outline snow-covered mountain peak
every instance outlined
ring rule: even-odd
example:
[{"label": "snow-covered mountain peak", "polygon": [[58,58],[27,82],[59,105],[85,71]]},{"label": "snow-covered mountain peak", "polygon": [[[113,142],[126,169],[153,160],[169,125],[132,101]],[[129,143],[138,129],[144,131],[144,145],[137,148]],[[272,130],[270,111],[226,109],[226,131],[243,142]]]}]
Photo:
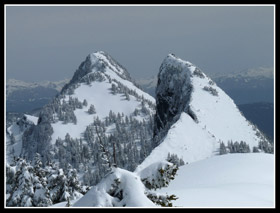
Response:
[{"label": "snow-covered mountain peak", "polygon": [[70,82],[62,89],[62,93],[66,93],[65,92],[69,87],[74,86],[75,88],[75,84],[80,83],[85,83],[90,84],[90,82],[95,81],[103,81],[106,79],[111,81],[113,79],[119,82],[125,80],[130,82],[134,82],[130,76],[129,72],[115,60],[107,53],[103,51],[97,51],[87,55],[87,56],[85,60],[81,63],[79,67],[75,72]]},{"label": "snow-covered mountain peak", "polygon": [[165,59],[164,59],[163,63],[167,61],[171,62],[171,64],[173,60],[173,63],[180,63],[188,65],[193,65],[192,63],[186,60],[183,60],[175,55],[176,54],[171,53],[170,54],[169,53]]},{"label": "snow-covered mountain peak", "polygon": [[158,84],[156,90],[156,111],[154,129],[154,136],[153,147],[156,147],[152,152],[138,168],[144,168],[153,162],[166,160],[168,153],[176,154],[188,163],[206,158],[216,154],[221,143],[227,144],[230,142],[235,142],[239,143],[244,142],[249,145],[251,150],[261,142],[267,140],[258,129],[248,122],[238,109],[233,100],[196,66],[173,55],[169,54],[163,61],[160,67],[160,71],[158,75]]},{"label": "snow-covered mountain peak", "polygon": [[[146,150],[139,150],[140,143],[147,143],[152,137],[152,128],[155,103],[155,99],[137,87],[131,79],[128,72],[122,66],[106,53],[102,51],[90,53],[81,64],[70,81],[54,99],[40,111],[37,125],[35,125],[22,135],[22,155],[29,159],[33,159],[36,152],[44,156],[42,158],[45,163],[50,159],[55,159],[64,167],[69,160],[59,158],[57,152],[62,149],[70,156],[73,154],[73,150],[69,152],[72,145],[76,146],[75,160],[71,160],[70,164],[79,169],[81,164],[85,164],[82,159],[84,159],[83,153],[77,149],[86,149],[92,156],[87,156],[88,164],[85,165],[95,170],[99,163],[97,159],[100,157],[97,133],[105,141],[111,152],[113,149],[113,141],[116,150],[122,153],[127,143],[131,153],[126,151],[122,155],[123,160],[117,163],[125,168],[133,170],[141,159],[145,157]],[[106,173],[104,168],[101,164],[97,175],[89,175],[86,181],[96,182],[100,177]],[[132,153],[138,154],[135,162],[128,162],[132,157],[126,156]],[[127,137],[123,138],[125,134]]]},{"label": "snow-covered mountain peak", "polygon": [[92,53],[87,56],[85,61],[81,64],[82,67],[80,68],[85,69],[88,71],[95,72],[101,71],[99,72],[105,72],[107,73],[111,71],[115,73],[121,77],[122,78],[127,80],[131,80],[131,78],[129,74],[126,69],[122,66],[114,59],[107,53],[103,51],[97,51]]},{"label": "snow-covered mountain peak", "polygon": [[155,129],[154,134],[156,135],[163,129],[168,129],[172,124],[178,120],[182,112],[189,114],[193,120],[198,121],[195,115],[191,109],[189,104],[191,100],[191,97],[193,89],[193,85],[192,78],[197,77],[201,78],[205,78],[205,74],[200,71],[196,66],[189,62],[181,59],[177,57],[173,54],[169,54],[162,62],[158,76],[158,84],[156,90],[157,112],[155,120]]},{"label": "snow-covered mountain peak", "polygon": [[[161,65],[162,68],[167,67],[171,67],[179,69],[177,71],[184,73],[188,73],[189,75],[193,73],[197,68],[195,65],[188,61],[184,60],[181,59],[177,57],[173,54],[168,54],[166,58],[163,61]],[[160,69],[161,74],[162,74],[167,70],[162,71],[162,69]],[[174,69],[171,71],[175,71]]]}]

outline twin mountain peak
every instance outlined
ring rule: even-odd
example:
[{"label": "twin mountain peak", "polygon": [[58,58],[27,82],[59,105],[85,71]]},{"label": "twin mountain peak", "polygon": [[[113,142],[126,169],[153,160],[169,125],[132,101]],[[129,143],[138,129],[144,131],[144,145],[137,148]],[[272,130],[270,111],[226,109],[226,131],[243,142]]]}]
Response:
[{"label": "twin mountain peak", "polygon": [[[33,126],[23,133],[20,155],[32,159],[37,152],[44,155],[45,160],[58,157],[54,155],[58,140],[66,140],[66,136],[79,140],[83,145],[91,141],[90,134],[96,135],[96,130],[93,126],[104,121],[102,133],[110,145],[111,136],[116,137],[115,142],[129,138],[136,143],[135,152],[139,151],[138,160],[130,169],[140,170],[157,161],[164,161],[169,153],[177,155],[186,162],[191,162],[209,157],[216,154],[221,142],[236,141],[244,141],[252,148],[262,140],[266,140],[259,130],[244,118],[231,98],[197,67],[189,62],[170,54],[165,58],[160,66],[155,99],[144,91],[134,83],[128,71],[108,54],[102,51],[89,54],[76,71],[70,82],[64,86],[60,93],[51,103],[44,107],[39,116],[38,123]],[[123,137],[118,129],[120,125],[115,123],[116,119],[125,128],[121,131],[137,132],[133,136]],[[139,124],[129,127],[124,125],[125,120]],[[112,114],[117,115],[112,122]],[[125,142],[119,142],[125,147]],[[95,110],[90,111],[92,105]],[[82,161],[77,163],[76,168]],[[117,131],[121,135],[116,135]]]}]

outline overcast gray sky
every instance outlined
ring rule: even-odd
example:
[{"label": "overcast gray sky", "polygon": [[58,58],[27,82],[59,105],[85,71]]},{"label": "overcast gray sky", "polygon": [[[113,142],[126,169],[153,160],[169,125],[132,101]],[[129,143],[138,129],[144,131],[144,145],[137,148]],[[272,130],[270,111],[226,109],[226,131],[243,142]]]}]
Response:
[{"label": "overcast gray sky", "polygon": [[168,53],[173,53],[177,56],[193,63],[202,69],[205,73],[237,71],[261,66],[272,67],[274,52],[274,6],[193,6],[187,5],[185,6],[6,6],[6,77],[29,81],[37,81],[48,80],[55,81],[72,77],[76,69],[89,53],[102,50],[107,52],[128,70],[133,78],[147,77],[157,75],[161,62]]}]

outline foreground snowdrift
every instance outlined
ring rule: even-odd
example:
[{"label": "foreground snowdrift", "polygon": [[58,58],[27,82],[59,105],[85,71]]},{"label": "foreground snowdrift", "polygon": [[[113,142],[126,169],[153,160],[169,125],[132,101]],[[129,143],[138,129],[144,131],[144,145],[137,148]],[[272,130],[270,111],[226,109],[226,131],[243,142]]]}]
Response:
[{"label": "foreground snowdrift", "polygon": [[151,207],[156,205],[146,197],[145,192],[145,187],[141,181],[139,176],[134,173],[118,168],[116,168],[106,177],[97,185],[92,187],[89,192],[85,195],[72,206],[77,207],[124,207]]},{"label": "foreground snowdrift", "polygon": [[274,200],[274,155],[270,154],[254,153],[248,154],[231,154],[213,157],[208,159],[195,162],[191,164],[182,166],[178,171],[177,175],[167,188],[163,188],[158,192],[163,193],[175,194],[178,198],[173,204],[174,206],[193,207],[272,207],[275,205]]}]

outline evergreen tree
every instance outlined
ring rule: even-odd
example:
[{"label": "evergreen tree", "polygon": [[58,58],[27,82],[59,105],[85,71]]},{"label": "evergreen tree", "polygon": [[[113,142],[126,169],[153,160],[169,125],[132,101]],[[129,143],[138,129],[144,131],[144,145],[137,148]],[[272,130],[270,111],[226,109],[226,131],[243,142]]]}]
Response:
[{"label": "evergreen tree", "polygon": [[254,146],[253,149],[253,153],[259,153],[261,151],[258,149],[259,148]]},{"label": "evergreen tree", "polygon": [[222,141],[220,144],[220,150],[219,151],[220,155],[222,155],[227,154],[227,150],[226,147]]},{"label": "evergreen tree", "polygon": [[114,94],[116,94],[118,89],[116,85],[114,83],[110,84],[112,85],[111,88],[112,94],[116,95]]},{"label": "evergreen tree", "polygon": [[83,103],[83,107],[84,105],[86,107],[88,104],[86,99],[84,99]]},{"label": "evergreen tree", "polygon": [[130,97],[128,93],[126,92],[123,94],[125,95],[125,99],[129,101],[130,99]]},{"label": "evergreen tree", "polygon": [[103,162],[102,165],[107,165],[109,170],[110,170],[110,169],[112,165],[111,159],[111,155],[109,151],[107,146],[106,145],[104,135],[101,135],[99,130],[98,130],[97,126],[95,126],[95,130],[97,135],[97,141],[100,153],[100,156]]},{"label": "evergreen tree", "polygon": [[15,175],[15,179],[11,185],[11,193],[9,197],[7,199],[7,206],[15,206],[30,207],[34,205],[32,199],[34,195],[34,191],[33,178],[34,180],[33,170],[32,166],[23,159],[17,159],[16,166],[17,171]]},{"label": "evergreen tree", "polygon": [[82,188],[80,181],[78,180],[77,171],[75,168],[74,170],[70,164],[68,164],[67,172],[66,176],[67,178],[67,182],[68,190],[71,200],[76,199],[82,196],[83,191]]},{"label": "evergreen tree", "polygon": [[34,179],[35,183],[35,192],[33,198],[33,205],[37,207],[45,207],[49,206],[53,204],[51,198],[50,199],[50,194],[48,188],[46,186],[46,182],[43,182],[43,184],[37,175]]},{"label": "evergreen tree", "polygon": [[14,161],[12,165],[7,164],[6,171],[6,183],[7,185],[6,190],[7,198],[6,200],[7,206],[23,206],[27,207],[31,206],[44,207],[52,205],[56,203],[69,200],[78,199],[90,189],[87,187],[82,187],[82,186],[78,179],[77,171],[68,164],[65,171],[53,163],[48,162],[46,167],[43,167],[41,156],[37,153],[33,159],[32,164],[21,158],[14,159]]},{"label": "evergreen tree", "polygon": [[[9,198],[14,189],[13,188],[15,185],[15,178],[16,170],[15,166],[13,166],[7,163],[6,166],[6,194],[7,198]],[[14,161],[15,163],[15,160]]]},{"label": "evergreen tree", "polygon": [[172,154],[168,153],[167,160],[169,162],[177,166],[177,167],[181,166],[185,164],[182,158],[179,158],[177,154]]},{"label": "evergreen tree", "polygon": [[34,172],[35,178],[34,176],[35,187],[35,191],[33,199],[34,206],[43,207],[49,206],[52,205],[52,201],[50,197],[49,191],[47,187],[46,171],[43,168],[43,164],[41,160],[41,157],[39,153],[36,153],[34,160]]},{"label": "evergreen tree", "polygon": [[178,169],[178,166],[171,163],[168,163],[160,168],[154,173],[153,177],[146,177],[142,179],[142,181],[147,188],[150,189],[157,189],[168,186],[169,182],[174,179]]},{"label": "evergreen tree", "polygon": [[50,196],[54,204],[59,202],[66,201],[67,199],[67,191],[66,180],[67,180],[62,169],[60,169],[55,165],[53,163],[49,163],[47,170],[48,171],[47,178],[48,185],[47,186],[50,191]]},{"label": "evergreen tree", "polygon": [[258,148],[262,151],[266,153],[268,153],[273,154],[274,152],[274,148],[272,144],[271,144],[266,140],[261,140],[259,143]]},{"label": "evergreen tree", "polygon": [[13,133],[10,135],[10,143],[11,145],[15,144],[16,141]]},{"label": "evergreen tree", "polygon": [[235,153],[247,153],[251,152],[250,149],[249,145],[247,144],[245,144],[247,143],[243,141],[237,142],[237,141],[233,143],[232,141],[228,141],[228,146],[226,147],[225,148],[223,143],[220,144],[220,154]]},{"label": "evergreen tree", "polygon": [[88,113],[91,114],[95,114],[96,112],[95,108],[93,104],[91,104],[88,110]]},{"label": "evergreen tree", "polygon": [[179,198],[175,196],[177,195],[171,194],[173,195],[166,195],[168,194],[164,195],[160,194],[149,191],[146,192],[148,198],[153,202],[158,205],[164,207],[171,207],[173,206],[171,201],[178,199]]}]

